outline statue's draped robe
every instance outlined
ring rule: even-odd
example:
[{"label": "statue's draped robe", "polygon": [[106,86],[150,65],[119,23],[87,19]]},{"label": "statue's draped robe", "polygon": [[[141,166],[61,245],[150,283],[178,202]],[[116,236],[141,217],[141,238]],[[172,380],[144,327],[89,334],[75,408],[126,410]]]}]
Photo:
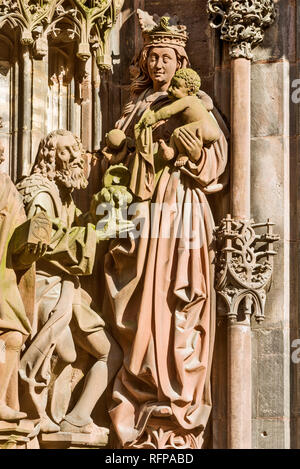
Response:
[{"label": "statue's draped robe", "polygon": [[11,253],[8,249],[9,243],[16,228],[26,220],[22,199],[8,175],[0,173],[0,334],[7,331],[12,330],[21,332],[26,337],[30,332],[31,328],[17,283],[16,273],[13,268]]},{"label": "statue's draped robe", "polygon": [[[16,274],[12,258],[14,245],[11,241],[15,230],[21,224],[26,221],[25,213],[21,197],[8,175],[0,173],[0,340],[4,337],[5,345],[1,343],[0,347],[6,347],[0,352],[4,352],[7,347],[6,340],[7,332],[13,331],[17,331],[23,335],[23,341],[24,343],[31,331],[30,320],[33,312],[34,282],[34,267],[31,267]],[[9,362],[10,366],[14,366],[6,393],[6,404],[12,408],[18,410],[19,408],[18,385],[18,362]],[[16,347],[14,350],[19,352]]]},{"label": "statue's draped robe", "polygon": [[[123,445],[133,441],[141,435],[157,403],[170,405],[175,423],[187,430],[205,427],[211,410],[210,376],[215,330],[215,296],[213,286],[214,277],[213,218],[202,188],[217,181],[219,176],[224,172],[227,160],[227,144],[224,134],[210,149],[204,148],[198,164],[189,163],[181,170],[159,158],[157,140],[162,137],[167,142],[178,121],[171,119],[154,129],[142,131],[137,140],[137,150],[131,161],[131,188],[139,200],[136,217],[141,221],[141,236],[137,239],[113,240],[105,261],[106,291],[104,310],[110,319],[115,336],[124,351],[123,364],[114,382],[113,399],[110,415],[117,433]],[[155,94],[148,89],[132,108],[128,115],[120,119],[117,126],[132,136],[134,127],[147,107],[156,110],[167,102],[166,94]],[[189,236],[188,229],[191,225],[194,237]]]},{"label": "statue's draped robe", "polygon": [[[44,211],[52,219],[54,228],[51,242],[44,257],[37,262],[36,303],[35,317],[33,323],[32,340],[22,358],[20,365],[20,375],[29,385],[29,390],[37,409],[44,409],[43,399],[47,399],[39,391],[39,387],[46,389],[50,381],[50,361],[59,337],[70,324],[84,333],[88,334],[103,328],[104,323],[100,316],[90,307],[91,299],[87,293],[81,289],[78,276],[91,274],[94,263],[96,244],[96,235],[95,228],[91,223],[86,226],[79,226],[75,223],[80,219],[81,213],[76,207],[71,197],[68,204],[63,204],[56,184],[39,174],[33,174],[19,184],[18,188],[22,195],[28,217],[30,218],[40,211]],[[69,307],[62,311],[56,307],[63,294],[65,296]],[[74,288],[70,291],[64,287],[67,281],[74,284]]]}]

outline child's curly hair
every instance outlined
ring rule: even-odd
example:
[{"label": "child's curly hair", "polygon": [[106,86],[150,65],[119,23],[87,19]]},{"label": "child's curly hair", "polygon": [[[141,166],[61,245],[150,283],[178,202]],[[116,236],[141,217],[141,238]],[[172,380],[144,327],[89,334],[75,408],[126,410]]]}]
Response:
[{"label": "child's curly hair", "polygon": [[177,70],[173,77],[174,78],[179,78],[184,80],[191,94],[196,94],[199,90],[201,85],[201,81],[200,77],[197,72],[190,68],[184,68]]}]

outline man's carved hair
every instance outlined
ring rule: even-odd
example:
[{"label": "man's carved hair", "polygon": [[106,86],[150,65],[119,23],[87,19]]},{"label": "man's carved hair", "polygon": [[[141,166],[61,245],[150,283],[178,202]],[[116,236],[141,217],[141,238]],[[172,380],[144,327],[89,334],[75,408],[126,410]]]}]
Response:
[{"label": "man's carved hair", "polygon": [[187,88],[188,88],[191,94],[195,94],[199,91],[201,84],[201,80],[198,74],[193,69],[189,68],[184,68],[186,69],[181,69],[177,70],[173,78],[179,78],[184,80]]},{"label": "man's carved hair", "polygon": [[74,135],[69,131],[60,129],[50,132],[45,138],[41,140],[36,160],[31,173],[40,174],[50,180],[60,181],[61,182],[68,187],[76,188],[78,189],[87,187],[88,182],[84,174],[83,168],[79,172],[74,174],[74,170],[64,169],[56,170],[56,161],[57,141],[59,136],[72,136],[78,145],[79,150],[82,156],[84,153],[83,147],[79,138]]},{"label": "man's carved hair", "polygon": [[74,135],[69,131],[62,129],[50,132],[44,139],[42,139],[39,147],[38,154],[33,167],[32,173],[37,173],[41,174],[51,180],[55,179],[56,175],[56,154],[57,138],[60,136],[70,136],[70,135],[74,137],[82,153],[84,153],[82,144],[79,138]]}]

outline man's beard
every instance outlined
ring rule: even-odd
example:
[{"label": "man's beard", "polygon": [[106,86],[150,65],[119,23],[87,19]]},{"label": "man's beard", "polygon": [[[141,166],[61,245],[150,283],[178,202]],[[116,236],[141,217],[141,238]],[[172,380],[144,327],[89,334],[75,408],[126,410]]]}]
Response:
[{"label": "man's beard", "polygon": [[71,189],[83,189],[87,188],[88,182],[84,174],[84,172],[82,168],[76,167],[74,168],[57,170],[55,180],[60,183],[64,185],[66,188]]}]

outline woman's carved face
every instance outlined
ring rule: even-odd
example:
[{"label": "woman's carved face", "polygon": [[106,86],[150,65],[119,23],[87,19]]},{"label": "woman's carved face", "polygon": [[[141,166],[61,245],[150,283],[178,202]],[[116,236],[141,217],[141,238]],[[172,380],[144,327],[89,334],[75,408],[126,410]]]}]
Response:
[{"label": "woman's carved face", "polygon": [[175,51],[171,48],[167,47],[154,47],[150,50],[147,62],[149,75],[153,82],[154,89],[164,87],[166,90],[169,85],[171,80],[177,69],[177,59]]}]

